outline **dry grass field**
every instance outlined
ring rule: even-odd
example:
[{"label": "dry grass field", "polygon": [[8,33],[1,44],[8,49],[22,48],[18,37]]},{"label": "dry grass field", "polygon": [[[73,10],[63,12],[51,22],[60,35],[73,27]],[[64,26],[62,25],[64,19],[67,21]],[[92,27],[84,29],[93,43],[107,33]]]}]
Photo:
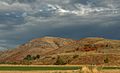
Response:
[{"label": "dry grass field", "polygon": [[120,73],[120,70],[106,70],[108,71],[105,70],[100,72],[101,73]]},{"label": "dry grass field", "polygon": [[68,70],[70,71],[0,71],[0,73],[79,73],[76,71],[72,71]]},{"label": "dry grass field", "polygon": [[0,71],[0,73],[120,73],[120,70],[107,70],[95,72],[82,72],[75,70],[66,70],[68,71],[64,70],[66,71]]},{"label": "dry grass field", "polygon": [[[120,73],[120,70],[118,66],[118,69],[110,69],[113,67],[109,67],[106,69],[101,69],[103,68],[99,69],[97,68],[99,67],[94,66],[96,67],[90,66],[92,67],[88,66],[82,66],[82,68],[81,69],[73,70],[32,70],[28,71],[30,70],[25,71],[23,70],[24,71],[20,70],[21,71],[15,70],[10,70],[12,71],[4,70],[0,70],[0,73]],[[2,65],[0,66],[8,67],[8,66],[12,67],[16,67],[20,66],[21,67],[31,67],[31,66],[23,65],[25,66],[19,65],[14,65],[16,66],[10,65]],[[56,65],[50,66],[51,65],[48,66],[45,65],[41,66],[40,67],[47,67],[45,68],[49,67],[68,67],[70,66],[62,66],[64,65],[58,66],[54,66]],[[35,67],[39,67],[38,65],[32,65],[32,67],[34,66]],[[74,66],[72,66],[69,67],[73,67]],[[114,66],[113,68],[115,68]]]}]

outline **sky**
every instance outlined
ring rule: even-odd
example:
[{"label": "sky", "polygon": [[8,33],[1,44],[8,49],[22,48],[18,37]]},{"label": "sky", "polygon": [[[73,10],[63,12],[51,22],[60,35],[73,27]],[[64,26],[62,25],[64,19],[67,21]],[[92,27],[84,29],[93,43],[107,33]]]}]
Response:
[{"label": "sky", "polygon": [[45,36],[62,37],[67,38],[78,39],[88,37],[102,37],[112,39],[118,39],[120,40],[120,0],[0,0],[0,49],[5,50],[3,49],[14,48],[30,40],[36,38],[40,38]]}]

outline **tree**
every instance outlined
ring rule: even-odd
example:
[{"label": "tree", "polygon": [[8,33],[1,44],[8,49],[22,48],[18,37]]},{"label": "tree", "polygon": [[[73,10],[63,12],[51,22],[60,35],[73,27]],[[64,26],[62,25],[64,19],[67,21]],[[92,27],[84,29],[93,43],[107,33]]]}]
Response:
[{"label": "tree", "polygon": [[109,61],[109,59],[107,57],[104,61],[104,63],[108,63]]},{"label": "tree", "polygon": [[36,55],[36,59],[39,59],[40,57],[40,55]]},{"label": "tree", "polygon": [[28,60],[29,61],[33,59],[31,55],[27,55],[24,59],[24,60]]},{"label": "tree", "polygon": [[29,55],[28,55],[23,59],[25,60],[29,60],[27,61],[39,59],[40,57],[40,55],[33,56]]}]

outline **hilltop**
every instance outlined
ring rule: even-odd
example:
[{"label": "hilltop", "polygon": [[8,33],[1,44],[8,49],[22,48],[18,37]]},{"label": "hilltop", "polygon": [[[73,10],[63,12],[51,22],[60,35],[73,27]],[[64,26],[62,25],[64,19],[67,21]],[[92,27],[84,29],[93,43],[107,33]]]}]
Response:
[{"label": "hilltop", "polygon": [[95,37],[83,38],[79,40],[75,40],[66,38],[54,37],[45,37],[41,38],[37,38],[29,41],[19,46],[14,49],[5,51],[4,52],[0,52],[0,61],[1,63],[20,64],[28,64],[51,65],[63,65],[67,64],[74,65],[81,65],[85,64],[92,65],[90,64],[99,65],[120,65],[120,53],[119,55],[120,49],[120,40],[112,40],[103,38]]}]

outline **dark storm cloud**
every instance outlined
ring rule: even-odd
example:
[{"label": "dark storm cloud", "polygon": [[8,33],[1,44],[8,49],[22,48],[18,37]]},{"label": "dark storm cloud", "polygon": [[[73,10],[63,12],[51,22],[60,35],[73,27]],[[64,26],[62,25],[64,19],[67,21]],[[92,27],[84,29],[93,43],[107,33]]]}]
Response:
[{"label": "dark storm cloud", "polygon": [[4,12],[0,12],[0,24],[13,25],[19,24],[23,24],[24,22],[24,18],[20,15],[22,15],[22,13],[18,11],[13,13],[11,12],[6,12],[2,11]]},{"label": "dark storm cloud", "polygon": [[119,35],[120,29],[119,31],[120,25],[119,26],[120,20],[120,4],[119,6],[120,1],[118,0],[0,0],[0,46],[2,48],[6,48],[14,47],[18,45],[22,44],[34,38],[37,38],[45,36],[49,36],[66,37],[76,39],[78,39],[86,37],[102,37],[114,39],[119,39],[120,33]]},{"label": "dark storm cloud", "polygon": [[4,1],[8,3],[9,4],[13,4],[14,2],[25,3],[32,3],[37,1],[35,0],[2,0],[0,1]]},{"label": "dark storm cloud", "polygon": [[37,1],[35,0],[18,0],[18,2],[23,3],[32,3]]},{"label": "dark storm cloud", "polygon": [[90,0],[71,0],[70,4],[71,3],[74,4],[72,3],[77,3],[88,4],[88,1]]},{"label": "dark storm cloud", "polygon": [[59,37],[59,36],[62,37],[63,37],[63,36],[67,38],[71,38],[78,39],[88,37],[100,37],[112,39],[116,39],[120,39],[120,38],[119,38],[120,34],[115,32],[120,32],[119,27],[120,29],[120,25],[115,26],[113,25],[112,25],[108,27],[102,27],[98,25],[94,24],[92,25],[83,25],[79,26],[81,25],[66,27],[68,26],[61,28],[57,29],[53,29],[50,33],[49,35],[52,36],[53,35]]}]

